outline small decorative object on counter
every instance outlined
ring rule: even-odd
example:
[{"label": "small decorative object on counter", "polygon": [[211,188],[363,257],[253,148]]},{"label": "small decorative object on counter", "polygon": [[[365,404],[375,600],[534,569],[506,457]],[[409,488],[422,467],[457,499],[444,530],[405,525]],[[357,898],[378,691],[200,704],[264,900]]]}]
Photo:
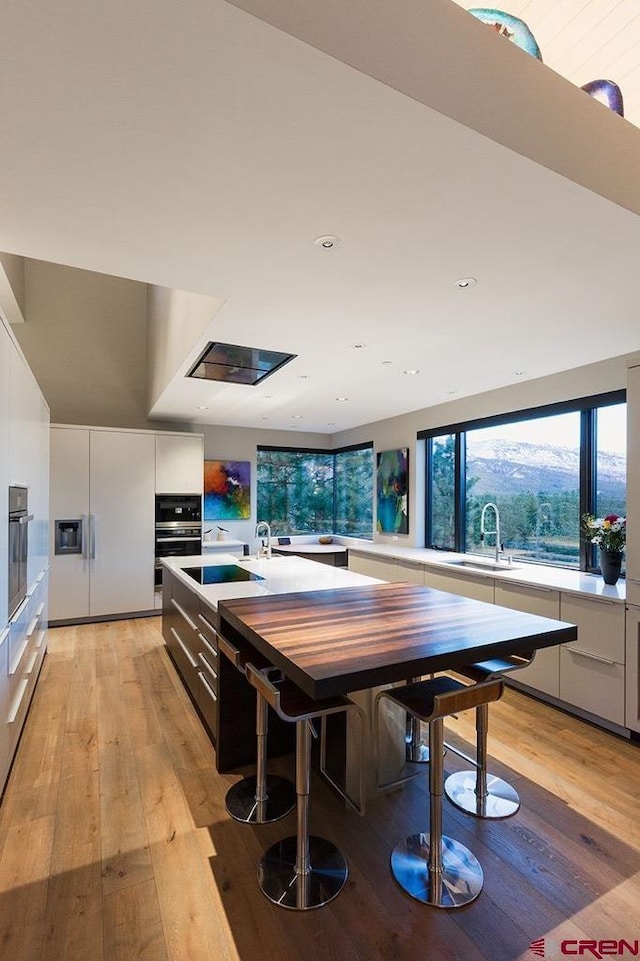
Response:
[{"label": "small decorative object on counter", "polygon": [[615,514],[610,514],[602,518],[596,518],[586,513],[583,517],[583,528],[588,542],[599,547],[600,551],[600,564],[602,576],[605,583],[611,585],[615,584],[620,576],[623,552],[626,544],[626,518]]},{"label": "small decorative object on counter", "polygon": [[318,538],[319,544],[326,545],[331,544],[333,541],[333,537],[329,535],[323,535]]},{"label": "small decorative object on counter", "polygon": [[220,541],[224,541],[227,539],[228,529],[218,526],[217,529],[218,531],[216,540]]}]

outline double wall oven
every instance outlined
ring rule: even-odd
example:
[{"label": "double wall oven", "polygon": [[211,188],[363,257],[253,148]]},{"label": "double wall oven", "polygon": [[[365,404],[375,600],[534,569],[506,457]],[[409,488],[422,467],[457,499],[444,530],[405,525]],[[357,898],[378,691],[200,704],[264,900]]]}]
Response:
[{"label": "double wall oven", "polygon": [[202,554],[202,499],[200,495],[157,494],[155,502],[155,584],[158,589],[162,586],[162,566],[159,560],[164,557],[176,557]]}]

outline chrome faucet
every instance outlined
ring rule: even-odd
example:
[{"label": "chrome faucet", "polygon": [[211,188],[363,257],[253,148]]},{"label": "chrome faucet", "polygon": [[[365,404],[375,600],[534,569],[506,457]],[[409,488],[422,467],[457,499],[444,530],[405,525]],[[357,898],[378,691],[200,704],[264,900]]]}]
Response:
[{"label": "chrome faucet", "polygon": [[255,532],[254,536],[257,538],[261,536],[261,532],[263,528],[266,529],[266,543],[263,536],[262,544],[258,551],[258,556],[263,556],[270,559],[272,555],[271,548],[271,534],[270,525],[265,521],[259,521],[256,526]]},{"label": "chrome faucet", "polygon": [[[493,502],[488,502],[482,508],[480,524],[480,540],[482,544],[486,536],[495,536],[495,559],[498,564],[500,555],[503,551],[503,545],[501,544],[500,525],[500,520],[498,508]],[[495,520],[495,530],[489,530],[486,527],[486,512],[490,509],[494,510]]]}]

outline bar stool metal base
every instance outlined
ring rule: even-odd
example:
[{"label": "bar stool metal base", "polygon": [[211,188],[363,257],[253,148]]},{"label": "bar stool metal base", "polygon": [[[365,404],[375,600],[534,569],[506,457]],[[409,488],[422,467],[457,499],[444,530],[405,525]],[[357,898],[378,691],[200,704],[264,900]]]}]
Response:
[{"label": "bar stool metal base", "polygon": [[258,867],[258,884],[267,898],[277,905],[294,910],[308,910],[322,906],[336,897],[345,885],[348,875],[347,862],[339,850],[330,841],[314,836],[309,836],[309,855],[310,871],[305,874],[296,874],[296,858],[298,839],[294,836],[279,841],[266,851]]},{"label": "bar stool metal base", "polygon": [[270,823],[281,819],[294,810],[296,803],[296,793],[294,784],[286,779],[276,775],[266,775],[266,789],[267,797],[265,801],[259,802],[256,798],[256,790],[257,780],[256,776],[249,776],[239,781],[228,790],[225,799],[226,810],[232,818],[243,823]]},{"label": "bar stool metal base", "polygon": [[504,780],[495,776],[488,775],[486,780],[487,786],[487,794],[484,798],[476,795],[477,772],[469,770],[450,775],[445,782],[445,792],[452,803],[460,809],[477,817],[488,819],[500,819],[508,817],[517,812],[520,806],[520,799],[514,788]]},{"label": "bar stool metal base", "polygon": [[442,854],[442,873],[430,872],[429,865],[430,835],[422,832],[399,841],[391,853],[391,870],[398,884],[412,897],[424,903],[443,908],[456,908],[464,906],[477,898],[483,888],[483,873],[480,864],[471,851],[457,841],[445,835],[441,836]]}]

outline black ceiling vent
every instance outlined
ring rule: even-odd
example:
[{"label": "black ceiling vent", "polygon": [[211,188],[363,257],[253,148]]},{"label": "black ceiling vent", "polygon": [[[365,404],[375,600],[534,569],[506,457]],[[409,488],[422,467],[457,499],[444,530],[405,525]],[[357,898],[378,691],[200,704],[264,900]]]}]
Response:
[{"label": "black ceiling vent", "polygon": [[269,350],[215,342],[210,342],[186,376],[194,378],[249,385],[258,384],[298,355]]}]

